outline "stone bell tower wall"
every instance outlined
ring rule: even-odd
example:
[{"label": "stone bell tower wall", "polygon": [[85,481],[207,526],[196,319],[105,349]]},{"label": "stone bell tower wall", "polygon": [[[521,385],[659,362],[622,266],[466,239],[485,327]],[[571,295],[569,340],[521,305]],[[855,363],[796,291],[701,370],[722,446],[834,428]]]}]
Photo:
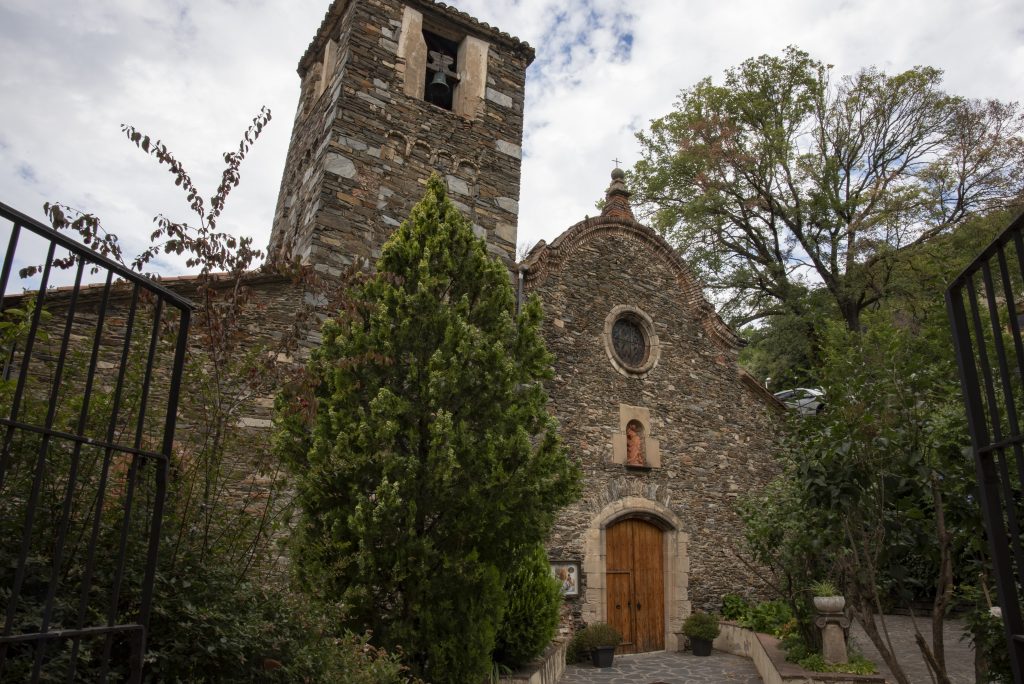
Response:
[{"label": "stone bell tower wall", "polygon": [[[298,258],[327,274],[339,273],[355,259],[376,260],[385,241],[422,195],[425,179],[435,170],[446,179],[451,198],[487,242],[489,251],[513,265],[515,255],[520,177],[525,73],[535,54],[530,46],[445,5],[427,0],[335,0],[299,65],[301,93],[275,214],[269,251],[272,258]],[[424,30],[458,46],[452,110],[444,109],[422,99],[428,58]]]}]

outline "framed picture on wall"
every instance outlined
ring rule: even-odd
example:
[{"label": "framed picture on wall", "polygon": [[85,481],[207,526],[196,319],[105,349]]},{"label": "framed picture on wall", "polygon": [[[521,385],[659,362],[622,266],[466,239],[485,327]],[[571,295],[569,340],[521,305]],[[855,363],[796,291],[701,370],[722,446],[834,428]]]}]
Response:
[{"label": "framed picture on wall", "polygon": [[580,563],[576,561],[556,561],[551,563],[551,568],[553,576],[561,582],[561,589],[563,597],[575,597],[579,596]]}]

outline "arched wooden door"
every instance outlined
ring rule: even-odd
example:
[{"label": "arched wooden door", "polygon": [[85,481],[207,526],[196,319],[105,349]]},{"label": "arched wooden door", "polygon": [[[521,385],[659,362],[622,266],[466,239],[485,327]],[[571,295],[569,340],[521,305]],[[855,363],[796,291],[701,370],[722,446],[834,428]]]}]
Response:
[{"label": "arched wooden door", "polygon": [[662,532],[657,526],[640,519],[627,519],[606,528],[606,577],[608,622],[623,634],[623,642],[617,653],[635,653],[664,649],[664,560]]}]

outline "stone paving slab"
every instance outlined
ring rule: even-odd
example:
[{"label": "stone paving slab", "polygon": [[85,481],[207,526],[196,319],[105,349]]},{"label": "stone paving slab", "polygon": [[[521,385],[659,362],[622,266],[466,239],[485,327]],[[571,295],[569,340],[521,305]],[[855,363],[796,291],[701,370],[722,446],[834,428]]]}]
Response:
[{"label": "stone paving slab", "polygon": [[711,684],[717,682],[738,682],[744,684],[762,684],[753,662],[749,659],[717,651],[706,657],[693,656],[690,652],[675,653],[663,651],[632,655],[616,655],[612,668],[597,669],[589,665],[568,665],[565,673],[559,680],[559,684]]}]

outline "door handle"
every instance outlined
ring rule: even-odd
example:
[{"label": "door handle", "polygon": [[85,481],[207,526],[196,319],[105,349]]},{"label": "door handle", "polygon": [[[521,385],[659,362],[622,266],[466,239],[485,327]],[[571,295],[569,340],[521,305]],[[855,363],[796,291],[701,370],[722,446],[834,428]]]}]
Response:
[{"label": "door handle", "polygon": [[641,609],[641,605],[640,602],[637,602],[636,606],[637,610],[639,610]]},{"label": "door handle", "polygon": [[621,609],[621,605],[620,604],[616,604],[616,609]]}]

